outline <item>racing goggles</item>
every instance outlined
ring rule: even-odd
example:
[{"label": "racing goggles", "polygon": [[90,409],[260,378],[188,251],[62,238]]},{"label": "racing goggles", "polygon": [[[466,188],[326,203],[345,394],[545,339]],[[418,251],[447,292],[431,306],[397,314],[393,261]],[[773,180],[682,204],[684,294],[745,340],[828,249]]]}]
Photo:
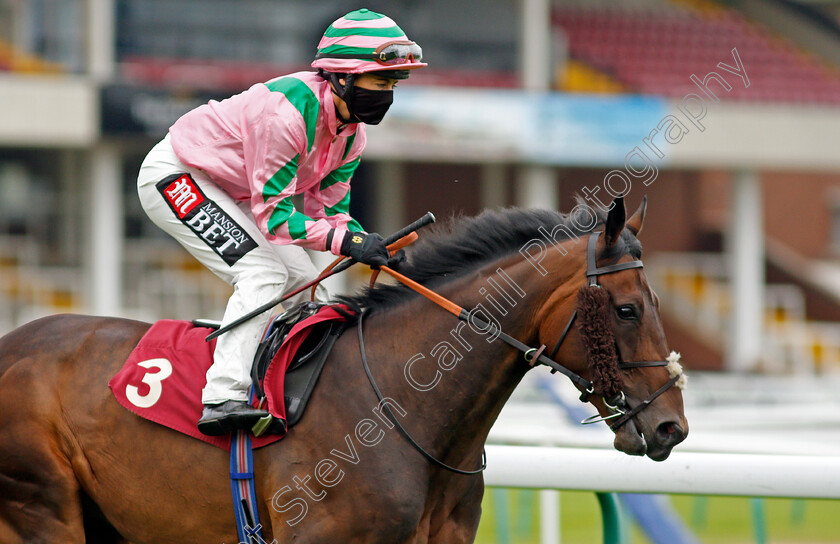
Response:
[{"label": "racing goggles", "polygon": [[315,58],[360,59],[372,59],[383,65],[390,66],[413,63],[422,61],[422,49],[419,45],[412,41],[393,41],[381,45],[371,54],[349,54],[337,53],[326,54],[318,53]]},{"label": "racing goggles", "polygon": [[397,41],[384,44],[377,48],[372,58],[381,64],[388,65],[395,65],[414,62],[422,62],[422,49],[419,45],[412,41]]}]

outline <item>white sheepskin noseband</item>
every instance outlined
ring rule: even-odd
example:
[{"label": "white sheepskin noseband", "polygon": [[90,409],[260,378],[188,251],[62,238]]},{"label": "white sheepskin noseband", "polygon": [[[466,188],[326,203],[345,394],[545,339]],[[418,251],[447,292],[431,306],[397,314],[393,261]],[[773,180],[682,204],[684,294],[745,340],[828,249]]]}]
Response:
[{"label": "white sheepskin noseband", "polygon": [[685,389],[688,377],[687,377],[680,362],[681,354],[672,350],[666,360],[669,364],[665,365],[671,379],[677,376],[681,377],[676,381],[675,386],[681,390]]}]

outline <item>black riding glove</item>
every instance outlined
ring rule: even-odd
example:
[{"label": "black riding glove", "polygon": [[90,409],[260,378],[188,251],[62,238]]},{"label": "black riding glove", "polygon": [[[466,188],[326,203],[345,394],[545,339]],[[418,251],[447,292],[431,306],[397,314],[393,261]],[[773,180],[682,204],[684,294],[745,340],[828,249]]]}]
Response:
[{"label": "black riding glove", "polygon": [[356,261],[375,267],[387,265],[391,257],[384,240],[381,235],[374,233],[350,232],[344,238],[340,251],[341,254],[349,257]]}]

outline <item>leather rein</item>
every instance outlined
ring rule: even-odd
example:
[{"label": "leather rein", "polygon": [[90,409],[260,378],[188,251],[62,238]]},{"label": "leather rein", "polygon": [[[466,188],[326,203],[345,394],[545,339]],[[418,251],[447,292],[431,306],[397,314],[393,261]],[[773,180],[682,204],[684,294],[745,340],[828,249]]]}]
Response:
[{"label": "leather rein", "polygon": [[[500,330],[492,331],[495,335],[509,345],[523,353],[523,357],[530,366],[543,365],[549,367],[552,373],[560,372],[583,390],[579,400],[586,402],[595,391],[594,384],[573,371],[553,360],[577,317],[575,309],[549,357],[543,353],[546,348],[544,344],[537,348],[524,344]],[[610,399],[603,399],[606,406],[613,414],[606,416],[597,415],[583,420],[583,425],[615,419],[609,426],[614,432],[646,408],[656,399],[677,383],[682,374],[678,373],[646,399],[631,409],[622,390]],[[427,298],[461,320],[471,323],[482,330],[488,330],[493,325],[485,322],[469,311],[411,279],[383,265],[380,270],[390,275],[403,284]],[[599,276],[624,270],[643,267],[642,260],[637,260],[598,267],[596,250],[597,240],[601,232],[597,232],[590,235],[587,247],[587,278],[589,287],[601,288],[598,282]],[[458,474],[471,475],[481,473],[486,467],[486,455],[482,454],[481,466],[474,470],[463,470],[450,466],[436,458],[421,447],[410,435],[391,411],[387,404],[383,404],[383,409],[401,433],[417,451],[433,464]],[[367,309],[359,315],[357,327],[362,361],[365,372],[381,404],[384,398],[371,373],[366,354],[363,333],[363,322]],[[646,367],[667,366],[670,361],[648,361],[618,362],[619,369],[628,369]]]}]

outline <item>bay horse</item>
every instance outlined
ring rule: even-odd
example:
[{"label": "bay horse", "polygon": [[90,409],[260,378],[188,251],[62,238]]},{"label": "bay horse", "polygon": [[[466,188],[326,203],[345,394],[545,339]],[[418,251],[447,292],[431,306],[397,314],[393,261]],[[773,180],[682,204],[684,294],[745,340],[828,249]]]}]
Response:
[{"label": "bay horse", "polygon": [[[580,328],[568,326],[578,306],[578,291],[587,286],[587,240],[593,261],[605,271],[598,281],[607,301],[603,311],[620,362],[663,360],[668,352],[655,297],[640,266],[641,247],[635,236],[644,222],[644,205],[626,222],[623,200],[617,199],[608,213],[580,202],[570,214],[539,210],[489,211],[423,237],[401,272],[463,307],[479,310],[482,319],[465,324],[403,286],[381,285],[344,301],[365,308],[364,330],[351,328],[337,340],[303,419],[280,441],[254,451],[260,517],[265,541],[320,543],[462,543],[474,541],[480,515],[484,479],[477,473],[488,432],[514,388],[531,367],[521,352],[489,334],[492,326],[528,346],[554,346],[565,335],[552,359],[583,380],[593,378]],[[131,414],[117,403],[107,385],[150,324],[118,318],[58,315],[28,323],[0,339],[0,544],[123,542],[144,544],[236,542],[226,452]],[[670,381],[666,368],[646,366],[612,370],[628,406],[647,407],[634,413],[616,431],[615,448],[630,454],[663,460],[688,431],[679,388],[669,387],[654,399],[652,394]],[[395,428],[393,417],[430,457],[468,474],[450,471],[422,456]],[[599,396],[588,397],[604,417],[614,413]],[[371,388],[373,378],[383,399]],[[604,227],[595,240],[596,223]],[[359,339],[364,338],[364,363]]]}]

